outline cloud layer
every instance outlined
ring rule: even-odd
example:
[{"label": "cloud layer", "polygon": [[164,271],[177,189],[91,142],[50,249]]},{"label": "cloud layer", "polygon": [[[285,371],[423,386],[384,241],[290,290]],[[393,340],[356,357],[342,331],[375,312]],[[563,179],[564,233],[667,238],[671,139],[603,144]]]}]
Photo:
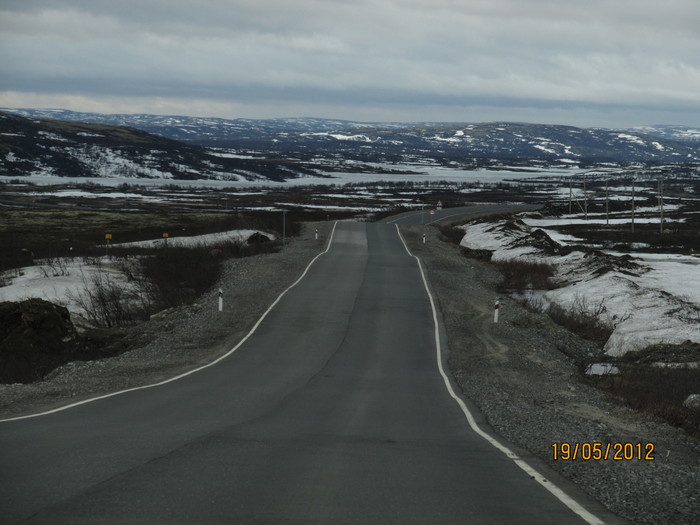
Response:
[{"label": "cloud layer", "polygon": [[695,0],[439,0],[208,0],[195,2],[180,0],[103,1],[99,0],[0,0],[0,105],[79,105],[70,109],[194,113],[228,117],[323,116],[364,120],[527,120],[609,125],[611,119],[627,125],[661,122],[700,125],[700,3]]}]

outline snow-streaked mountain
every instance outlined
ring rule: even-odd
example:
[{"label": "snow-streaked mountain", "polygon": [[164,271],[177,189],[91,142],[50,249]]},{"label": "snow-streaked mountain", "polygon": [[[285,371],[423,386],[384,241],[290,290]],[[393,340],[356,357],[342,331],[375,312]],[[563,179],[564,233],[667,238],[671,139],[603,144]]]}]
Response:
[{"label": "snow-streaked mountain", "polygon": [[201,146],[181,142],[128,127],[30,118],[0,112],[0,174],[7,176],[51,175],[77,177],[109,177],[183,179],[258,180],[284,180],[316,172],[299,162],[238,157],[234,155],[220,155]]},{"label": "snow-streaked mountain", "polygon": [[382,150],[388,153],[400,151],[406,154],[417,154],[429,157],[457,160],[487,158],[505,160],[541,160],[583,164],[595,162],[697,162],[700,158],[700,149],[697,145],[664,139],[644,133],[593,128],[578,128],[569,126],[495,122],[497,123],[424,125],[410,127],[386,129],[355,129],[346,131],[305,133],[301,135],[331,144],[342,143],[344,149],[370,146],[375,150]]},{"label": "snow-streaked mountain", "polygon": [[634,131],[670,140],[682,142],[693,143],[700,146],[700,128],[685,126],[660,125],[658,126],[649,126],[632,128],[631,131]]},{"label": "snow-streaked mountain", "polygon": [[[504,122],[468,124],[444,123],[367,123],[340,120],[307,118],[261,120],[208,118],[176,116],[80,113],[64,110],[14,109],[6,111],[32,119],[54,119],[71,122],[88,122],[97,125],[126,126],[156,135],[185,143],[207,158],[188,171],[157,168],[164,173],[177,173],[181,176],[222,177],[235,164],[239,165],[231,172],[252,179],[262,173],[254,166],[241,166],[242,160],[226,162],[220,157],[214,157],[200,146],[227,148],[273,158],[291,158],[298,162],[326,159],[395,162],[427,160],[444,164],[455,163],[464,167],[505,164],[543,163],[553,165],[587,166],[603,162],[696,163],[700,161],[700,143],[692,140],[694,129],[662,126],[625,130]],[[261,176],[273,178],[289,178],[289,164],[278,163],[276,167]],[[147,165],[160,163],[147,155],[144,159]]]},{"label": "snow-streaked mountain", "polygon": [[[343,120],[310,118],[283,118],[259,120],[249,119],[228,119],[209,117],[168,116],[145,114],[105,114],[78,112],[56,109],[10,109],[0,108],[1,111],[17,114],[25,117],[132,127],[154,134],[177,140],[210,146],[235,146],[238,141],[251,141],[257,138],[266,141],[282,138],[289,134],[297,134],[309,132],[331,132],[356,128],[377,127],[381,124],[363,123]],[[408,124],[390,123],[381,123],[382,127],[400,127]]]}]

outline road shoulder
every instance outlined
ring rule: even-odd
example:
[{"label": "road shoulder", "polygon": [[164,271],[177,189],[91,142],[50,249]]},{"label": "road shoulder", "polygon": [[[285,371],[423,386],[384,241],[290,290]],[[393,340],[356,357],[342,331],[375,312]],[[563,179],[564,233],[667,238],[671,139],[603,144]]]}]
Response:
[{"label": "road shoulder", "polygon": [[[696,490],[700,472],[700,444],[680,430],[614,403],[604,394],[584,382],[570,354],[593,351],[591,344],[555,324],[544,314],[533,313],[506,297],[502,299],[498,325],[493,322],[495,289],[500,276],[488,263],[464,257],[457,246],[440,240],[435,227],[410,226],[401,228],[411,252],[421,258],[443,319],[449,351],[448,364],[455,382],[469,401],[476,406],[492,429],[519,449],[531,454],[534,460],[574,483],[616,514],[638,523],[698,523],[700,516]],[[552,445],[556,443],[655,443],[655,461],[554,461]]]}]

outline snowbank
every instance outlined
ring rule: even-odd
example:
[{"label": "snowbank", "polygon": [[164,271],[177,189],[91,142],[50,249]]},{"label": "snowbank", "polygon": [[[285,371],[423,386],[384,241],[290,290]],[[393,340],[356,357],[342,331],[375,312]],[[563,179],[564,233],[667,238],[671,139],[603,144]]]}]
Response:
[{"label": "snowbank", "polygon": [[[232,230],[230,231],[195,236],[171,237],[167,238],[167,245],[170,247],[192,247],[212,245],[227,241],[234,241],[241,242],[246,241],[252,234],[259,233],[273,239],[274,235],[256,230]],[[112,244],[112,246],[127,247],[140,247],[147,248],[160,247],[164,245],[166,239],[160,238],[152,240]]]},{"label": "snowbank", "polygon": [[615,328],[604,349],[608,355],[617,356],[658,343],[679,344],[689,340],[700,344],[700,258],[680,256],[667,260],[649,257],[650,261],[600,252],[566,249],[544,232],[526,224],[522,220],[510,221],[502,220],[494,222],[477,222],[464,225],[465,233],[460,245],[473,250],[487,250],[492,252],[492,260],[522,259],[553,265],[556,270],[552,280],[559,288],[545,292],[544,300],[574,312],[583,308],[591,313],[598,310],[601,321]]}]

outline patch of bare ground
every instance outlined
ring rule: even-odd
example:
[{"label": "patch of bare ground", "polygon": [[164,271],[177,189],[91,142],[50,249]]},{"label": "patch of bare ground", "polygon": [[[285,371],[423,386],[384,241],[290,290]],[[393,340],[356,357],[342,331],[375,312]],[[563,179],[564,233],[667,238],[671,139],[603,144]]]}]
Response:
[{"label": "patch of bare ground", "polygon": [[[700,523],[700,441],[652,414],[636,411],[626,406],[609,394],[593,386],[583,373],[583,365],[602,355],[600,343],[585,339],[554,323],[547,314],[530,310],[506,296],[500,296],[499,324],[494,324],[494,303],[503,277],[495,267],[485,260],[466,257],[458,245],[450,241],[435,228],[422,226],[401,228],[409,247],[424,263],[431,288],[439,305],[447,337],[448,363],[454,380],[468,400],[476,406],[493,430],[520,450],[525,451],[598,500],[613,513],[635,523]],[[566,460],[553,458],[554,447],[563,444],[601,443],[603,448],[609,443],[653,444],[653,459]],[[427,243],[421,243],[423,231],[427,234]]]}]

